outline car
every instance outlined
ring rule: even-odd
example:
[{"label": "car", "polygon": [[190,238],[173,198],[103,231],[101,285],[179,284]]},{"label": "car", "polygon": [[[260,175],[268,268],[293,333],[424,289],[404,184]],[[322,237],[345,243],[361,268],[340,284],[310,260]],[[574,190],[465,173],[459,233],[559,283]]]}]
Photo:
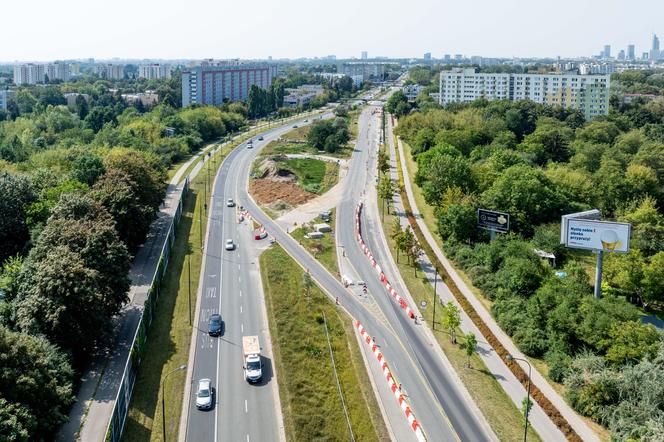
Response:
[{"label": "car", "polygon": [[225,249],[228,250],[233,250],[235,249],[235,245],[232,239],[227,239],[225,245]]},{"label": "car", "polygon": [[226,203],[227,207],[234,207],[235,205],[235,203],[233,199],[231,198],[229,198]]},{"label": "car", "polygon": [[295,128],[298,128],[298,125],[294,125],[291,127]]},{"label": "car", "polygon": [[259,136],[258,139],[258,141],[263,141],[264,139],[264,137],[263,136]]},{"label": "car", "polygon": [[304,122],[307,123],[310,121],[307,119],[305,119]]},{"label": "car", "polygon": [[208,334],[211,336],[220,336],[222,329],[222,322],[221,315],[217,314],[212,314],[209,319],[208,326]]},{"label": "car", "polygon": [[196,407],[201,410],[208,410],[212,408],[213,402],[213,394],[210,379],[205,378],[199,380],[198,387],[196,394]]}]

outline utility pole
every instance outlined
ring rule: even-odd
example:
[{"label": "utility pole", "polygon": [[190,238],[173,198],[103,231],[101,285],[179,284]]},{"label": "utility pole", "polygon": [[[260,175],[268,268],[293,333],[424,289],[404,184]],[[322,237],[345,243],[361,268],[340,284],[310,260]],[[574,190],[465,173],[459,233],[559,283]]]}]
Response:
[{"label": "utility pole", "polygon": [[202,240],[202,234],[203,236],[202,227],[202,205],[203,204],[199,205],[199,232],[200,246],[201,250],[203,249]]},{"label": "utility pole", "polygon": [[596,252],[597,256],[596,261],[596,271],[595,278],[594,295],[597,300],[601,297],[601,285],[602,281],[603,263],[603,250],[597,250]]}]

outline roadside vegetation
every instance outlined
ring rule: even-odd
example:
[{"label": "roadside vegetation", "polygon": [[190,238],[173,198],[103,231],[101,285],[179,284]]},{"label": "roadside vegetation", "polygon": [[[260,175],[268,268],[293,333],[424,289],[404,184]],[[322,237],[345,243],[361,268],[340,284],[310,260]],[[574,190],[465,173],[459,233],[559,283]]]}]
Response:
[{"label": "roadside vegetation", "polygon": [[261,255],[260,262],[276,369],[279,374],[279,388],[287,440],[298,441],[324,440],[335,441],[350,440],[350,435],[337,389],[325,334],[324,317],[327,321],[336,368],[355,440],[369,441],[388,440],[388,434],[371,387],[352,326],[351,319],[335,307],[321,292],[296,262],[292,260],[280,246],[274,245]]},{"label": "roadside vegetation", "polygon": [[307,234],[314,231],[313,224],[321,223],[325,223],[334,228],[335,224],[335,219],[336,209],[332,209],[329,221],[325,221],[318,217],[310,223],[291,231],[291,235],[300,242],[303,247],[310,252],[313,257],[320,261],[323,266],[332,274],[339,279],[340,276],[338,265],[334,232],[326,232],[321,239],[308,238]]},{"label": "roadside vegetation", "polygon": [[[417,168],[412,177],[435,218],[426,222],[436,224],[445,252],[462,268],[487,300],[496,319],[524,353],[547,363],[549,378],[565,384],[565,396],[577,411],[610,428],[613,438],[655,440],[664,436],[664,407],[649,405],[648,397],[662,393],[664,347],[661,332],[641,321],[642,313],[657,314],[664,301],[664,217],[662,213],[664,174],[664,150],[662,98],[638,99],[626,105],[618,94],[611,97],[611,115],[586,122],[578,112],[542,106],[529,102],[478,101],[441,109],[423,99],[415,103],[415,111],[400,119],[397,133],[409,143]],[[559,244],[559,215],[594,208],[602,209],[603,218],[633,223],[630,254],[607,254],[601,300],[594,299],[584,253],[572,252]],[[489,242],[487,234],[475,228],[478,207],[510,212],[512,233]],[[654,73],[616,75],[616,90],[659,87]],[[534,248],[555,253],[558,269],[553,269],[533,252]]]}]

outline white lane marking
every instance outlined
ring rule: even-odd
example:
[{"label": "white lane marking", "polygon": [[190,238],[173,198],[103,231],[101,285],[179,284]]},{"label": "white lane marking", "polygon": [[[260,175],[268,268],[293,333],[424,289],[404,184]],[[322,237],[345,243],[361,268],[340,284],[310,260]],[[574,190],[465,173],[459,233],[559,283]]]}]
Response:
[{"label": "white lane marking", "polygon": [[[220,351],[221,345],[217,344],[217,349],[215,381],[218,387],[220,376],[219,378],[220,360]],[[218,441],[218,423],[219,417],[218,413],[219,407],[215,405],[214,441]],[[220,260],[219,285],[219,293],[222,293],[223,265],[223,260]],[[221,238],[224,238],[224,231],[225,223],[221,220]],[[220,295],[219,297],[218,312],[222,311],[221,304],[222,300]],[[216,401],[218,405],[218,395],[216,395]],[[220,175],[217,175],[214,180],[216,185],[216,178]]]},{"label": "white lane marking", "polygon": [[246,437],[246,442],[249,442],[249,434],[247,434]]},{"label": "white lane marking", "polygon": [[241,332],[244,333],[243,323],[242,325],[241,323]]},{"label": "white lane marking", "polygon": [[245,401],[245,413],[248,413],[248,404],[246,398]]},{"label": "white lane marking", "polygon": [[242,306],[240,306],[240,313],[244,312],[243,311]]},{"label": "white lane marking", "polygon": [[239,292],[239,296],[242,297],[242,292],[240,288]]},{"label": "white lane marking", "polygon": [[242,265],[238,264],[238,270],[241,270],[241,266]]}]

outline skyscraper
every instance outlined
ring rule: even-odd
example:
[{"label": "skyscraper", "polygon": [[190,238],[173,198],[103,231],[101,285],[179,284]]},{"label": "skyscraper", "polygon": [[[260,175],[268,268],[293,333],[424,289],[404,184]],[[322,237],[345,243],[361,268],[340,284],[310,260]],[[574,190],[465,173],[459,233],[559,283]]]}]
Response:
[{"label": "skyscraper", "polygon": [[604,49],[602,54],[603,58],[607,59],[611,57],[611,45],[606,45],[605,44]]},{"label": "skyscraper", "polygon": [[627,59],[632,60],[636,59],[635,58],[635,46],[634,44],[630,44],[627,48]]},{"label": "skyscraper", "polygon": [[431,60],[431,53],[429,52],[427,53],[425,53],[423,59],[427,61]]},{"label": "skyscraper", "polygon": [[652,47],[650,53],[650,60],[655,61],[659,59],[660,57],[660,44],[659,39],[656,34],[653,34]]},{"label": "skyscraper", "polygon": [[367,51],[362,51],[361,54],[361,59],[365,60],[368,58],[368,54]]},{"label": "skyscraper", "polygon": [[620,50],[617,58],[619,59],[617,60],[625,60],[625,52],[624,50]]}]

